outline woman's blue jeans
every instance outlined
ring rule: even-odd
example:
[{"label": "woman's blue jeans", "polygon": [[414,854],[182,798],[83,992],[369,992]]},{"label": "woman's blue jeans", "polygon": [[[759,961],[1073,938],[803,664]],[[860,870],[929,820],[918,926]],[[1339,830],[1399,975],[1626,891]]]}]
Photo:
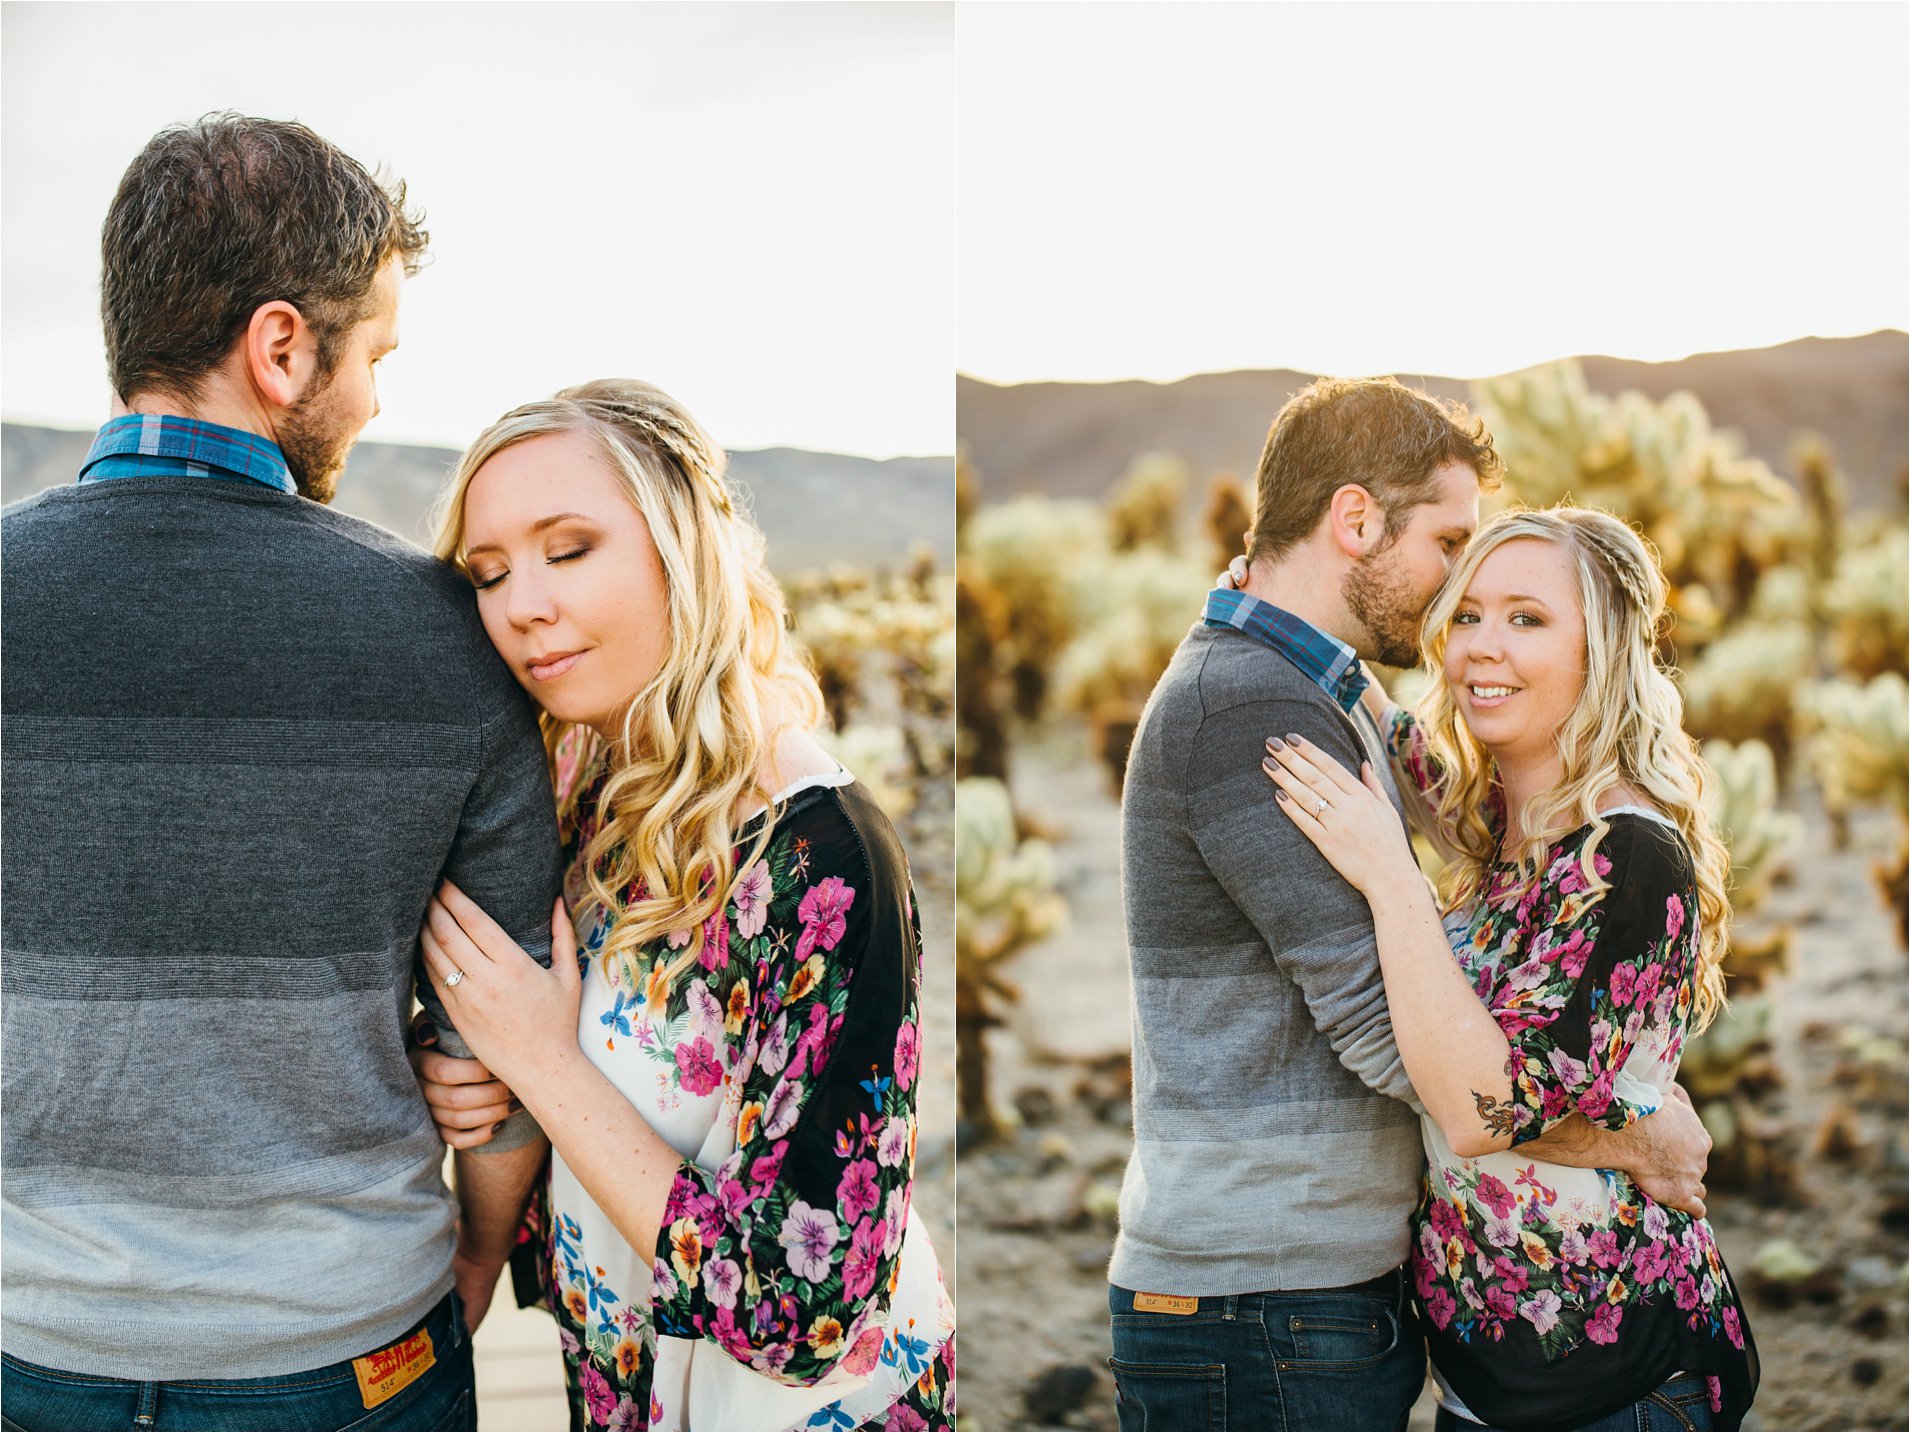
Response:
[{"label": "woman's blue jeans", "polygon": [[0,1428],[37,1430],[290,1430],[475,1430],[476,1414],[471,1345],[460,1300],[448,1293],[419,1326],[430,1337],[433,1365],[369,1410],[351,1360],[301,1373],[254,1379],[139,1382],[61,1372],[0,1354]]},{"label": "woman's blue jeans", "polygon": [[1109,1297],[1119,1426],[1122,1430],[1402,1430],[1426,1379],[1426,1352],[1405,1279],[1397,1272],[1352,1288],[1200,1297],[1191,1313],[1137,1311],[1134,1292],[1111,1286]]},{"label": "woman's blue jeans", "polygon": [[[1641,1433],[1645,1430],[1711,1430],[1714,1426],[1707,1383],[1702,1376],[1686,1375],[1668,1381],[1643,1399],[1598,1421],[1582,1425],[1581,1433]],[[1456,1416],[1442,1406],[1436,1411],[1434,1428],[1442,1433],[1470,1433],[1486,1426]]]}]

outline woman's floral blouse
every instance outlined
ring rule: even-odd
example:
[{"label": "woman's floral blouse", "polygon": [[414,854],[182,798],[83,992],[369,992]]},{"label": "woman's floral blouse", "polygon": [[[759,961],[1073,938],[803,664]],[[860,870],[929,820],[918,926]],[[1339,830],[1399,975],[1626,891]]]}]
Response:
[{"label": "woman's floral blouse", "polygon": [[[821,784],[788,797],[763,855],[742,867],[726,909],[707,923],[698,963],[664,996],[657,972],[689,942],[683,930],[641,952],[633,981],[597,960],[610,922],[597,910],[580,925],[585,994],[579,1028],[586,1053],[683,1155],[655,1251],[633,1252],[556,1155],[545,1207],[536,1211],[541,1286],[560,1325],[574,1427],[953,1427],[953,1313],[927,1235],[910,1210],[920,1043],[917,1004],[921,947],[905,860],[892,828],[858,784]],[[600,771],[574,804],[573,856],[599,827]],[[586,896],[579,865],[566,888],[575,910]],[[738,835],[739,862],[759,829],[753,822]]]},{"label": "woman's floral blouse", "polygon": [[[1434,1363],[1475,1416],[1501,1427],[1579,1426],[1634,1402],[1680,1371],[1708,1377],[1717,1427],[1736,1427],[1756,1390],[1756,1357],[1739,1299],[1707,1223],[1654,1203],[1620,1171],[1572,1169],[1522,1157],[1518,1148],[1570,1113],[1615,1129],[1658,1108],[1671,1087],[1693,1005],[1698,942],[1696,893],[1690,853],[1672,823],[1637,807],[1606,813],[1609,828],[1591,860],[1604,889],[1594,890],[1581,865],[1595,828],[1583,826],[1552,845],[1539,880],[1528,886],[1510,863],[1493,867],[1479,902],[1446,922],[1454,954],[1511,1043],[1513,1148],[1476,1159],[1455,1157],[1434,1122],[1423,1120],[1430,1165],[1415,1223],[1414,1275]],[[1398,711],[1388,724],[1388,742],[1402,782],[1424,795],[1435,774],[1412,718]]]}]

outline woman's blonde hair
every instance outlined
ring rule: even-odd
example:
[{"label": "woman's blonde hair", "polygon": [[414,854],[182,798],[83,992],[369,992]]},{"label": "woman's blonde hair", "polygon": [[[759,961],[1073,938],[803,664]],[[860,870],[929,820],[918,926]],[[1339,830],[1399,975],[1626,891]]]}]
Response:
[{"label": "woman's blonde hair", "polygon": [[1524,839],[1507,855],[1529,886],[1543,874],[1546,852],[1561,837],[1590,822],[1594,829],[1580,856],[1581,869],[1593,892],[1605,889],[1592,860],[1610,825],[1597,810],[1599,799],[1622,781],[1643,793],[1678,827],[1693,857],[1698,903],[1699,954],[1695,976],[1694,1029],[1702,1029],[1724,1005],[1723,960],[1730,913],[1727,897],[1729,856],[1702,805],[1709,771],[1682,725],[1682,694],[1655,658],[1668,590],[1654,550],[1630,526],[1610,514],[1582,507],[1502,512],[1475,534],[1425,613],[1420,644],[1430,681],[1416,711],[1440,777],[1435,788],[1437,838],[1451,856],[1441,881],[1447,911],[1470,905],[1481,894],[1501,840],[1483,815],[1499,780],[1493,761],[1461,718],[1442,674],[1447,634],[1466,589],[1486,556],[1507,542],[1528,537],[1555,544],[1569,556],[1585,628],[1585,678],[1578,700],[1555,734],[1562,775],[1557,785],[1530,798],[1523,813]]},{"label": "woman's blonde hair", "polygon": [[[573,432],[597,444],[648,527],[660,561],[667,595],[667,643],[660,667],[620,712],[618,735],[607,743],[608,774],[598,800],[604,821],[583,852],[591,896],[615,916],[602,949],[606,971],[617,960],[636,984],[635,954],[666,933],[689,931],[688,946],[649,976],[653,1000],[698,959],[706,923],[723,912],[739,867],[733,853],[737,810],[746,795],[770,803],[756,776],[782,729],[819,724],[824,710],[817,684],[786,635],[786,601],[766,562],[763,535],[725,483],[725,455],[680,404],[656,387],[636,380],[604,379],[583,384],[508,412],[477,437],[460,459],[436,521],[435,554],[463,567],[466,492],[475,473],[497,452],[538,436]],[[605,744],[593,734],[544,713],[540,720],[555,781],[557,747],[574,732],[585,744],[584,768]],[[774,824],[771,813],[742,865],[761,857]],[[585,782],[578,780],[562,799],[573,806]]]}]

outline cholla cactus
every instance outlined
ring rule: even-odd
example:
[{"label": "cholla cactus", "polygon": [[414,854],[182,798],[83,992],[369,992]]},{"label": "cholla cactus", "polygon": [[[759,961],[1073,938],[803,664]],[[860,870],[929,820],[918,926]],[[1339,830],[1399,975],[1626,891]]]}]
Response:
[{"label": "cholla cactus", "polygon": [[956,987],[958,1062],[958,1103],[961,1116],[983,1137],[999,1129],[987,1093],[985,1030],[1000,1023],[994,1008],[998,1001],[1016,1001],[1019,992],[1002,974],[999,966],[1012,952],[1060,928],[1067,916],[1066,902],[1056,893],[1053,856],[1046,844],[1038,840],[1018,841],[1015,821],[1006,786],[990,778],[971,778],[958,783],[956,809],[957,838]]},{"label": "cholla cactus", "polygon": [[1814,651],[1809,630],[1803,621],[1747,621],[1733,626],[1690,663],[1683,674],[1687,729],[1703,740],[1760,741],[1776,752],[1785,753],[1789,750],[1793,694],[1800,675],[1810,672]]},{"label": "cholla cactus", "polygon": [[1211,478],[1202,519],[1202,530],[1209,544],[1209,550],[1217,570],[1225,568],[1231,559],[1243,552],[1243,537],[1252,525],[1253,519],[1246,488],[1239,477],[1230,471],[1221,471]]},{"label": "cholla cactus", "polygon": [[1178,646],[1198,617],[1214,576],[1200,560],[1150,549],[1117,554],[1083,574],[1077,592],[1084,628],[1062,655],[1055,676],[1056,704],[1087,718],[1098,753],[1119,790],[1134,726],[1147,699]]},{"label": "cholla cactus", "polygon": [[[1637,525],[1657,546],[1680,613],[1680,589],[1702,585],[1707,603],[1726,619],[1742,613],[1759,574],[1785,557],[1800,530],[1797,496],[1760,461],[1742,456],[1734,435],[1714,431],[1701,404],[1689,394],[1676,392],[1658,404],[1634,392],[1611,398],[1588,391],[1579,365],[1567,361],[1475,385],[1474,396],[1508,465],[1508,495],[1538,507],[1570,500],[1607,509]],[[1688,646],[1708,624],[1683,624],[1678,641]]]},{"label": "cholla cactus", "polygon": [[1906,813],[1906,794],[1910,789],[1910,686],[1896,673],[1886,673],[1864,685],[1841,680],[1812,684],[1799,694],[1800,720],[1809,733],[1804,745],[1806,760],[1821,785],[1827,809],[1842,814],[1861,802],[1885,800],[1895,807],[1901,819]]},{"label": "cholla cactus", "polygon": [[1801,820],[1796,815],[1778,810],[1775,760],[1769,747],[1755,739],[1738,744],[1714,739],[1703,744],[1702,753],[1714,779],[1707,784],[1705,807],[1730,852],[1729,893],[1735,915],[1742,916],[1756,909],[1768,891],[1772,879],[1801,830]]},{"label": "cholla cactus", "polygon": [[965,528],[963,554],[969,563],[970,581],[997,594],[1008,621],[997,649],[1011,688],[1014,711],[1027,721],[1037,716],[1045,700],[1052,665],[1079,627],[1071,574],[1076,565],[1099,562],[1107,552],[1107,522],[1097,507],[1081,500],[1056,501],[1034,495],[978,510]]},{"label": "cholla cactus", "polygon": [[916,798],[910,754],[901,727],[852,724],[845,728],[817,734],[820,744],[854,775],[887,815],[898,823],[915,808]]},{"label": "cholla cactus", "polygon": [[866,657],[877,641],[877,629],[866,612],[838,597],[803,602],[795,611],[795,634],[810,656],[832,725],[840,731],[849,725],[863,674]]},{"label": "cholla cactus", "polygon": [[1895,852],[1873,864],[1873,875],[1885,899],[1896,915],[1895,926],[1900,939],[1910,939],[1910,813],[1910,686],[1896,673],[1887,673],[1862,686],[1846,681],[1823,682],[1806,689],[1800,697],[1800,725],[1806,729],[1805,755],[1822,788],[1839,846],[1848,844],[1848,813],[1859,803],[1883,799],[1895,808],[1899,822]]},{"label": "cholla cactus", "polygon": [[1824,613],[1830,625],[1833,656],[1839,668],[1859,678],[1906,671],[1906,654],[1910,649],[1910,587],[1906,587],[1905,572],[1910,569],[1910,534],[1900,527],[1888,530],[1875,542],[1847,549],[1838,558],[1834,573],[1823,594]]},{"label": "cholla cactus", "polygon": [[970,776],[1008,778],[1007,715],[1010,701],[1004,649],[1010,620],[1005,602],[997,591],[975,577],[970,558],[957,559],[956,623],[956,659],[961,677],[957,685],[956,771],[958,778]]},{"label": "cholla cactus", "polygon": [[1122,551],[1148,546],[1171,548],[1177,544],[1181,513],[1191,480],[1191,472],[1185,461],[1172,454],[1152,452],[1134,459],[1105,502],[1111,545]]}]

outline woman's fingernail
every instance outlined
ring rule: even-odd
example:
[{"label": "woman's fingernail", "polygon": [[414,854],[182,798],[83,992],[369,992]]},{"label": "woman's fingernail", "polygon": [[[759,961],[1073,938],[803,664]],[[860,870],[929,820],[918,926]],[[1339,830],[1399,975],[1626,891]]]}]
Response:
[{"label": "woman's fingernail", "polygon": [[1273,737],[1268,740],[1267,744],[1270,749],[1276,751],[1284,749],[1285,743],[1278,737]]},{"label": "woman's fingernail", "polygon": [[514,1098],[509,1103],[507,1108],[510,1114],[515,1114],[522,1111],[524,1107],[521,1101]]},{"label": "woman's fingernail", "polygon": [[1276,800],[1281,803],[1286,803],[1289,799],[1288,794],[1282,789],[1276,788]]},{"label": "woman's fingernail", "polygon": [[439,1038],[439,1033],[434,1024],[427,1022],[420,1025],[417,1036],[419,1045],[428,1045],[435,1044]]},{"label": "woman's fingernail", "polygon": [[500,1121],[492,1127],[491,1133],[494,1135],[502,1131],[505,1126],[506,1121]]},{"label": "woman's fingernail", "polygon": [[1302,744],[1302,738],[1297,734],[1289,733],[1287,739],[1291,744],[1298,746]]}]

